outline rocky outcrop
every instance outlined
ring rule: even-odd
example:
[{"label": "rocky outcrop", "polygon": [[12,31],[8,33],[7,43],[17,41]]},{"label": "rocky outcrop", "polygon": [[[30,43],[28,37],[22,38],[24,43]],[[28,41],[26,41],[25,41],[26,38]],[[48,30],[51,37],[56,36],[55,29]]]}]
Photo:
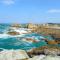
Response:
[{"label": "rocky outcrop", "polygon": [[40,42],[36,40],[31,38],[26,38],[25,37],[26,41],[31,41],[33,43]]},{"label": "rocky outcrop", "polygon": [[0,60],[27,60],[29,57],[26,52],[27,51],[21,50],[5,50],[1,52],[0,53]]},{"label": "rocky outcrop", "polygon": [[42,46],[44,47],[36,48],[35,48],[28,52],[28,53],[32,58],[32,56],[44,54],[45,55],[60,55],[60,48],[58,47],[54,47]]},{"label": "rocky outcrop", "polygon": [[28,24],[28,28],[32,30],[32,32],[36,32],[36,31],[38,27],[37,25],[30,23]]},{"label": "rocky outcrop", "polygon": [[11,27],[21,28],[20,27],[22,26],[19,24],[15,24],[17,23],[11,25]]},{"label": "rocky outcrop", "polygon": [[46,46],[44,46],[39,48],[34,48],[31,50],[27,52],[29,56],[34,57],[32,56],[43,54],[45,55],[44,50],[45,49],[49,48]]},{"label": "rocky outcrop", "polygon": [[13,35],[20,35],[20,33],[18,32],[12,31],[14,32],[9,32],[6,34]]},{"label": "rocky outcrop", "polygon": [[[49,50],[48,49],[45,50],[45,53],[48,53],[48,55],[43,55],[42,53],[41,55],[36,55],[30,58],[28,55],[26,51],[23,50],[4,50],[0,52],[0,60],[52,60],[53,59],[53,60],[60,60],[60,56],[58,56],[53,54],[54,53],[56,54],[57,51],[59,51],[57,49],[53,49],[51,50],[49,49]],[[50,51],[50,54],[49,54]],[[45,48],[45,47],[44,47]],[[55,52],[54,51],[55,51]],[[59,52],[58,52],[59,53]],[[52,53],[52,54],[51,54]]]},{"label": "rocky outcrop", "polygon": [[49,55],[45,56],[47,55],[41,55],[37,56],[32,57],[34,58],[30,58],[27,60],[60,60],[60,56]]},{"label": "rocky outcrop", "polygon": [[60,40],[54,40],[59,44],[60,44]]},{"label": "rocky outcrop", "polygon": [[49,48],[48,49],[44,49],[45,56],[46,55],[59,55],[60,54],[60,50],[59,49]]},{"label": "rocky outcrop", "polygon": [[47,41],[47,43],[51,45],[54,45],[59,44],[54,40],[50,40],[52,41]]}]

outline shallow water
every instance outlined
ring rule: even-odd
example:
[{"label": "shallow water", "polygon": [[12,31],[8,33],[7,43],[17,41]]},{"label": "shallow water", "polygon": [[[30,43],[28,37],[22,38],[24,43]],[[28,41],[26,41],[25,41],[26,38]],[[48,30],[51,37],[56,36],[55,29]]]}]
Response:
[{"label": "shallow water", "polygon": [[11,37],[13,38],[9,38],[3,39],[5,38],[0,38],[0,48],[9,49],[24,49],[25,50],[38,47],[42,46],[47,45],[45,41],[41,41],[36,43],[32,43],[21,40],[23,39],[19,40],[17,38]]}]

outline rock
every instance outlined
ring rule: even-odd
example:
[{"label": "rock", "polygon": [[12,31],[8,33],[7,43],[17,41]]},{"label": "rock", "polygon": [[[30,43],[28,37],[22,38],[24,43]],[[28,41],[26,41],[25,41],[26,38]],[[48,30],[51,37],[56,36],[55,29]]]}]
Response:
[{"label": "rock", "polygon": [[44,47],[36,48],[35,48],[28,52],[29,56],[42,55],[40,54],[49,55],[51,54],[52,55],[60,55],[60,49],[59,48],[54,46],[52,47],[46,46],[42,46]]},{"label": "rock", "polygon": [[51,40],[47,42],[47,43],[52,45],[53,43],[53,45],[58,44],[55,40]]},{"label": "rock", "polygon": [[20,33],[18,32],[12,31],[14,32],[9,32],[6,34],[13,35],[20,35]]},{"label": "rock", "polygon": [[29,57],[25,51],[23,50],[5,50],[1,52],[0,53],[0,60],[22,60],[30,58]]},{"label": "rock", "polygon": [[27,59],[30,60],[41,60],[46,56],[44,55],[40,55],[38,56],[39,55],[32,57],[34,58]]},{"label": "rock", "polygon": [[46,55],[56,55],[60,54],[60,50],[59,49],[49,48],[48,49],[44,49],[45,56]]},{"label": "rock", "polygon": [[40,56],[35,56],[32,58],[27,59],[30,60],[60,60],[60,56],[56,56],[48,55],[49,56],[43,55],[38,55]]},{"label": "rock", "polygon": [[34,43],[39,42],[37,40],[30,38],[26,38],[26,42],[27,41]]},{"label": "rock", "polygon": [[21,28],[20,27],[22,26],[19,24],[15,24],[17,23],[11,25],[11,27]]},{"label": "rock", "polygon": [[60,44],[60,40],[54,40],[59,44]]},{"label": "rock", "polygon": [[33,56],[44,54],[45,56],[44,49],[48,48],[46,47],[41,47],[39,48],[35,48],[28,52],[28,55],[32,57]]},{"label": "rock", "polygon": [[49,55],[45,57],[41,60],[60,60],[60,56],[54,56],[50,55],[52,56]]}]

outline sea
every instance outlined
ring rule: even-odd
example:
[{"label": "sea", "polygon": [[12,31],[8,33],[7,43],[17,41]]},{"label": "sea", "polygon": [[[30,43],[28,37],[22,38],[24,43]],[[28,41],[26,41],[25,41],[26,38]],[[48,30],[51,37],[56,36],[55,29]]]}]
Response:
[{"label": "sea", "polygon": [[[41,34],[34,33],[30,33],[28,34],[22,35],[19,37],[15,36],[17,37],[11,36],[13,37],[7,37],[3,34],[7,31],[7,28],[8,30],[10,26],[11,28],[11,24],[0,24],[0,51],[5,49],[9,50],[12,49],[17,50],[15,49],[20,49],[27,50],[40,47],[44,46],[48,46],[47,42],[44,42],[46,41],[41,39],[43,38],[47,38],[49,40],[53,40],[53,39],[49,34],[48,36],[44,36]],[[32,38],[35,40],[39,40],[39,42],[33,42],[31,43],[23,40],[23,38]],[[60,45],[55,45],[58,46],[60,47]],[[3,36],[2,37],[2,35],[3,35]],[[33,37],[34,37],[35,38],[33,38]]]}]

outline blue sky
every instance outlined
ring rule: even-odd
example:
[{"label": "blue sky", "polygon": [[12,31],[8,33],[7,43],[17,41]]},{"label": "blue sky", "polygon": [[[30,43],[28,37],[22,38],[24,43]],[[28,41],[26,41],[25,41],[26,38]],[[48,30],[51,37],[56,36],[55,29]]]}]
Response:
[{"label": "blue sky", "polygon": [[33,23],[60,23],[60,0],[0,0],[0,23],[30,23],[28,22]]}]

